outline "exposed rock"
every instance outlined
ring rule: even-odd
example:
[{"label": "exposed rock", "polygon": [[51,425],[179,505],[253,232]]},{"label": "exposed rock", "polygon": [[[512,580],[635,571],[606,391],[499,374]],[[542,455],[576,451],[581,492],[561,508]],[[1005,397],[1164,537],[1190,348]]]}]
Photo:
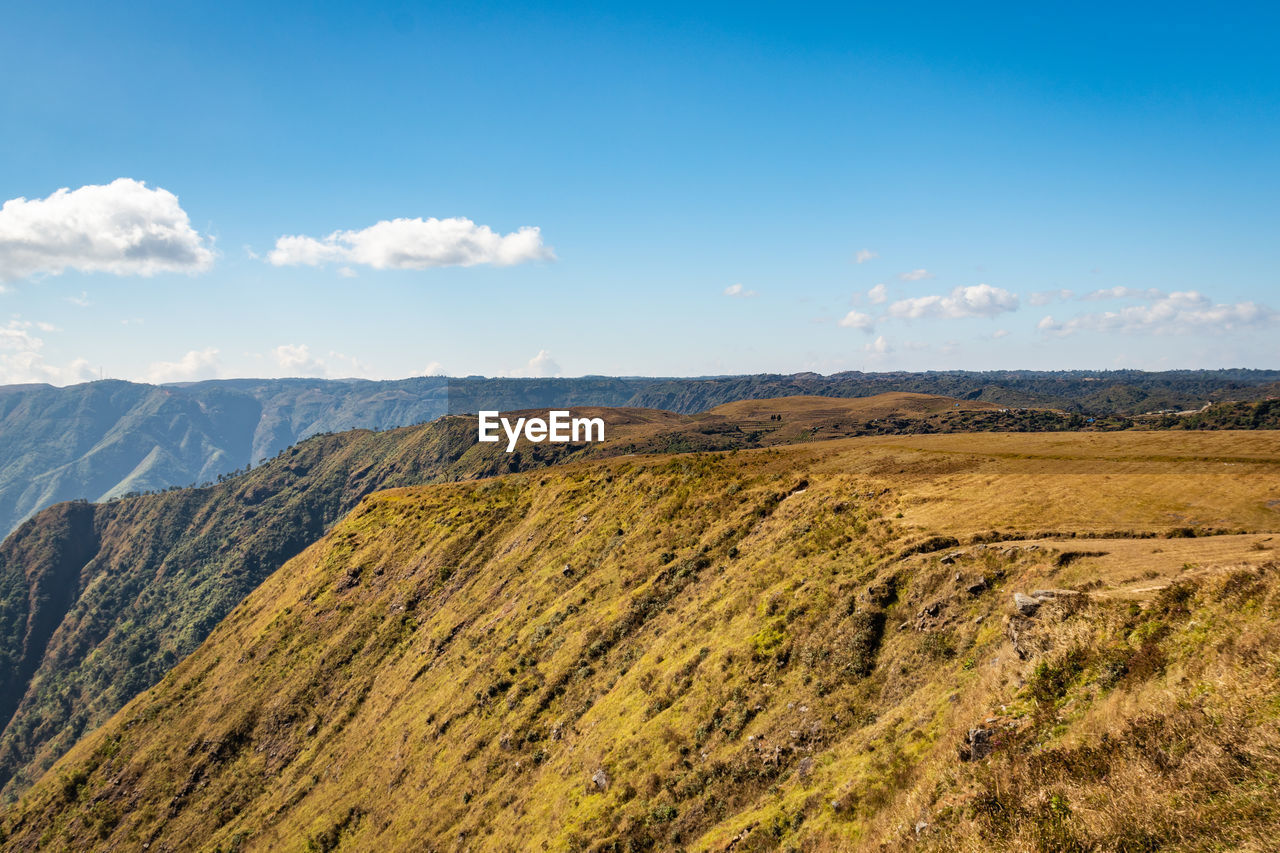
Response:
[{"label": "exposed rock", "polygon": [[1032,598],[1042,601],[1052,599],[1069,598],[1081,595],[1076,590],[1058,589],[1043,589],[1032,591]]},{"label": "exposed rock", "polygon": [[921,609],[917,616],[914,627],[918,631],[925,631],[932,625],[934,620],[938,617],[942,610],[944,605],[942,601],[936,601]]},{"label": "exposed rock", "polygon": [[980,727],[975,727],[968,731],[965,742],[959,749],[959,757],[961,761],[976,761],[984,758],[991,754],[993,748],[990,730]]},{"label": "exposed rock", "polygon": [[1026,617],[1034,616],[1040,607],[1041,601],[1037,599],[1020,592],[1016,592],[1013,597],[1014,605],[1018,612]]},{"label": "exposed rock", "polygon": [[866,591],[868,600],[877,607],[886,607],[894,603],[897,599],[897,592],[899,580],[896,574],[879,583],[869,586]]},{"label": "exposed rock", "polygon": [[975,596],[980,594],[989,588],[989,584],[986,577],[981,577],[966,587],[968,594]]},{"label": "exposed rock", "polygon": [[1030,635],[1034,624],[1030,619],[1019,616],[1011,616],[1006,623],[1006,633],[1016,653],[1021,660],[1026,660],[1034,655],[1035,649],[1030,642]]},{"label": "exposed rock", "polygon": [[610,780],[603,768],[599,768],[591,775],[591,783],[595,789],[602,792],[608,789]]}]

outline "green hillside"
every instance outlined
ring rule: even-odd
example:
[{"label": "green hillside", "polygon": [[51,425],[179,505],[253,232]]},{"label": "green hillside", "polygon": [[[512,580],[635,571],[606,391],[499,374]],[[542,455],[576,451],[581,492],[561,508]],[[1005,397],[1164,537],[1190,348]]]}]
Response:
[{"label": "green hillside", "polygon": [[1279,437],[1274,433],[1125,432],[864,437],[724,453],[582,462],[474,482],[399,489],[368,495],[331,532],[260,585],[172,672],[83,739],[2,821],[8,849],[388,850],[927,849],[949,850],[1268,849],[1280,819],[1280,630]]},{"label": "green hillside", "polygon": [[33,517],[0,546],[0,786],[7,800],[30,784],[83,733],[97,725],[194,649],[237,602],[292,556],[317,539],[364,495],[385,487],[485,476],[548,465],[570,457],[746,447],[867,433],[972,428],[968,417],[990,413],[991,406],[920,395],[883,395],[852,400],[796,399],[764,404],[760,411],[733,410],[690,417],[636,409],[577,410],[606,418],[610,440],[603,445],[522,445],[510,456],[495,445],[476,445],[474,418],[448,417],[427,425],[381,432],[357,431],[315,437],[248,472],[209,488],[171,490],[97,505],[74,503],[57,505]]},{"label": "green hillside", "polygon": [[97,505],[62,503],[34,517],[0,546],[0,636],[6,642],[0,656],[0,718],[6,723],[0,741],[0,782],[9,790],[26,786],[78,738],[164,674],[203,640],[221,618],[264,578],[319,537],[363,496],[381,487],[493,473],[492,460],[467,456],[474,443],[474,424],[450,417],[430,426],[376,433],[361,431],[315,437],[246,474],[214,487],[176,490]]}]

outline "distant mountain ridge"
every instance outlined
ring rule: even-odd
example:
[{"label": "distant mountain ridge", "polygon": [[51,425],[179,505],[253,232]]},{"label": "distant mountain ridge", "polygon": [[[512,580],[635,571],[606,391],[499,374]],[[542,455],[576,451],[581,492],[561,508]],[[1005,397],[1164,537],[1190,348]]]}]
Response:
[{"label": "distant mountain ridge", "polygon": [[1095,414],[1128,414],[1156,410],[1197,408],[1210,401],[1262,399],[1280,393],[1280,371],[1265,370],[1143,372],[1025,371],[759,375],[692,378],[588,377],[560,379],[455,378],[421,377],[390,381],[297,379],[234,379],[158,386],[109,380],[59,388],[47,385],[0,386],[0,532],[8,533],[37,510],[60,501],[80,499],[99,501],[126,494],[206,482],[267,458],[311,435],[362,428],[380,430],[426,422],[442,416],[488,409],[510,410],[588,405],[652,408],[689,414],[738,400],[797,396],[861,397],[892,391],[936,394],[1013,406],[1046,407]]}]

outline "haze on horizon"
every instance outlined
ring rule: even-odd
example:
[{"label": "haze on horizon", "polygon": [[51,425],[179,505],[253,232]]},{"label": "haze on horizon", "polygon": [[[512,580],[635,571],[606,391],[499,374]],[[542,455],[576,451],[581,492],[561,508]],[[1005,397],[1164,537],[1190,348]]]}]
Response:
[{"label": "haze on horizon", "polygon": [[0,36],[0,204],[0,382],[70,384],[103,376],[157,382],[248,376],[399,377],[428,374],[677,376],[857,370],[1276,367],[1280,105],[1280,10],[1255,4],[1210,12],[1170,6],[1159,14],[1098,3],[1035,11],[1011,4],[979,13],[936,2],[899,11],[869,4],[643,4],[380,4],[131,4],[129,10],[80,2],[11,8]]}]

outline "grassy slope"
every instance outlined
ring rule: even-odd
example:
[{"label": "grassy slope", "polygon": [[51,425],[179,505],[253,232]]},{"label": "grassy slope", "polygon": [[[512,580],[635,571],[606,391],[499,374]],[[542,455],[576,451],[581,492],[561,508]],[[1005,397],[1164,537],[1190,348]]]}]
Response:
[{"label": "grassy slope", "polygon": [[[431,426],[376,433],[361,431],[314,438],[245,475],[212,488],[175,490],[101,505],[63,504],[46,509],[0,546],[0,573],[7,587],[0,603],[0,625],[4,626],[6,663],[0,678],[7,700],[0,746],[0,782],[9,794],[34,780],[86,730],[102,722],[139,691],[155,683],[174,664],[198,645],[220,619],[265,577],[317,538],[366,494],[381,487],[494,472],[494,455],[474,452],[470,423],[452,417]],[[60,523],[71,509],[88,519],[74,528]],[[74,565],[63,566],[67,552],[76,554]],[[57,584],[43,580],[56,574]]]},{"label": "grassy slope", "polygon": [[[364,495],[384,487],[477,477],[547,465],[568,457],[614,454],[642,449],[706,449],[779,442],[864,429],[867,417],[900,414],[899,422],[937,430],[921,416],[942,410],[950,414],[985,410],[990,406],[919,395],[891,394],[865,399],[830,401],[815,409],[812,399],[775,402],[789,412],[783,422],[716,412],[692,417],[641,409],[576,409],[577,414],[606,418],[610,441],[604,445],[528,445],[508,456],[499,445],[476,445],[473,419],[449,416],[431,424],[381,432],[357,431],[316,437],[243,476],[211,488],[174,490],[101,505],[66,504],[47,509],[0,546],[0,721],[0,787],[8,800],[32,783],[85,732],[100,723],[196,647],[225,614],[264,578],[319,537]],[[68,513],[84,523],[67,525]]]},{"label": "grassy slope", "polygon": [[[1277,684],[1279,435],[1219,432],[1210,434],[972,435],[850,439],[737,453],[598,462],[483,481],[378,492],[237,606],[194,655],[77,745],[4,820],[11,849],[68,848],[277,849],[833,849],[924,844],[943,849],[1268,849],[1280,784]],[[1073,583],[1091,591],[1078,605],[1048,603],[1034,620],[1007,619],[1011,592]],[[975,763],[956,758],[971,727],[990,729],[997,752]]]}]

